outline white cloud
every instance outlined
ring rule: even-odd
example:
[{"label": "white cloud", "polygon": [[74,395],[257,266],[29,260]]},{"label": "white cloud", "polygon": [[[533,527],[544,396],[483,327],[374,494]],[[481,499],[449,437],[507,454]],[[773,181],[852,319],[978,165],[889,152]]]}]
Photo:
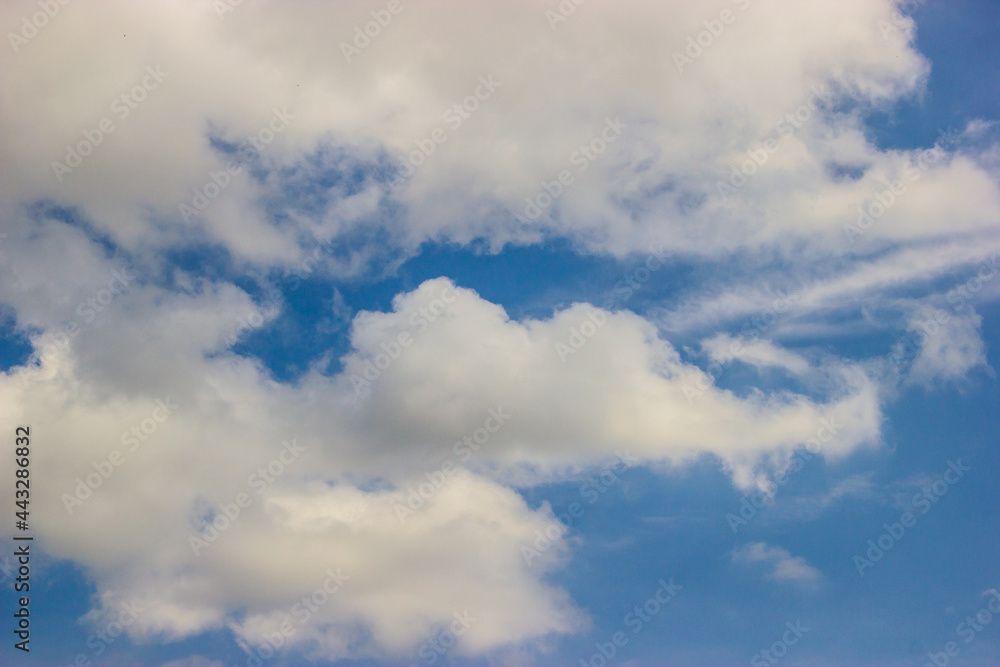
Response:
[{"label": "white cloud", "polygon": [[720,363],[726,363],[736,360],[761,368],[771,367],[782,368],[795,375],[804,375],[810,370],[810,364],[806,359],[799,355],[778,347],[768,340],[748,341],[723,334],[719,334],[714,337],[702,342],[702,347],[709,355],[711,359]]},{"label": "white cloud", "polygon": [[[289,642],[320,650],[324,657],[372,654],[404,655],[415,650],[418,644],[449,626],[455,613],[468,613],[475,621],[453,650],[459,654],[475,654],[555,633],[571,633],[585,627],[585,618],[564,592],[542,582],[527,567],[518,546],[531,543],[553,518],[548,511],[531,512],[515,492],[465,472],[458,472],[419,509],[401,523],[397,508],[406,506],[409,490],[379,493],[341,486],[325,489],[317,485],[304,492],[277,491],[264,500],[264,514],[251,536],[223,544],[224,552],[206,554],[221,569],[229,566],[238,549],[265,549],[280,532],[286,547],[273,554],[265,580],[276,586],[265,597],[250,604],[246,618],[231,625],[236,633],[255,645],[263,645],[268,634],[279,630],[282,621],[290,621],[297,631]],[[326,576],[324,568],[338,565],[349,578],[329,602],[307,616],[309,605],[295,607],[295,603],[319,589]],[[568,551],[562,542],[542,555],[541,572],[548,571],[564,560]],[[294,584],[283,583],[281,571],[290,566],[314,577],[297,577]],[[356,647],[355,628],[361,623],[371,634],[371,641]]]},{"label": "white cloud", "polygon": [[[646,320],[626,312],[610,314],[580,303],[545,320],[511,321],[500,307],[439,278],[395,299],[393,313],[361,313],[355,318],[344,373],[328,379],[312,371],[295,386],[273,383],[256,362],[219,352],[221,341],[248,298],[234,287],[207,285],[192,294],[166,294],[152,285],[135,285],[62,348],[54,345],[37,368],[16,367],[0,377],[3,422],[44,425],[32,473],[48,491],[37,496],[38,533],[54,556],[72,558],[88,570],[102,592],[94,622],[136,595],[160,598],[130,630],[138,636],[180,637],[225,626],[256,643],[303,597],[321,585],[330,567],[351,577],[330,604],[300,625],[299,642],[325,656],[404,655],[465,608],[479,620],[456,649],[474,654],[583,629],[586,617],[564,593],[541,579],[570,554],[564,538],[529,567],[519,549],[554,520],[549,509],[531,510],[504,481],[541,482],[556,472],[595,467],[621,450],[652,465],[711,453],[735,466],[762,456],[789,452],[814,435],[821,419],[832,416],[843,428],[832,455],[877,439],[880,407],[868,381],[855,371],[841,374],[840,385],[826,403],[786,393],[738,397],[715,388],[702,370],[685,363]],[[243,492],[254,500],[233,525],[196,555],[189,542],[212,507],[218,517]],[[444,458],[470,471],[448,472],[448,483],[402,523],[395,506],[438,471]],[[358,398],[350,377],[406,330],[413,339]],[[305,449],[258,497],[250,476],[280,455],[282,441],[292,438]],[[452,445],[486,424],[491,409],[510,416],[467,461]],[[574,328],[592,336],[563,362],[555,345],[568,341]],[[80,505],[65,502],[88,477],[99,485]],[[682,387],[705,379],[704,393],[690,404]],[[116,449],[125,458],[104,481],[98,479]],[[354,631],[363,626],[371,641],[359,644]],[[444,293],[452,300],[442,311],[434,302]],[[176,406],[165,418],[157,400]],[[145,436],[139,443],[128,439],[136,427]],[[589,316],[604,324],[584,329]],[[433,322],[414,320],[437,313]]]},{"label": "white cloud", "polygon": [[734,562],[751,563],[761,563],[769,568],[768,578],[779,582],[795,584],[805,588],[813,588],[822,582],[823,577],[821,572],[807,562],[804,558],[791,555],[786,549],[776,546],[771,546],[763,542],[753,542],[733,551],[733,558]]},{"label": "white cloud", "polygon": [[[276,383],[258,361],[233,355],[224,340],[254,303],[244,291],[221,279],[199,283],[170,264],[169,250],[210,249],[232,259],[232,270],[289,266],[323,243],[345,243],[350,257],[322,265],[333,274],[359,274],[378,259],[393,260],[429,240],[500,244],[562,235],[587,252],[621,256],[654,246],[726,265],[735,253],[749,253],[751,264],[779,258],[803,278],[789,311],[790,325],[816,325],[815,316],[968,266],[999,243],[995,145],[951,151],[918,173],[862,236],[849,243],[843,226],[921,156],[918,151],[879,150],[866,139],[860,112],[920,93],[930,65],[913,49],[912,30],[880,34],[876,22],[893,14],[889,0],[833,0],[809,3],[753,2],[691,66],[678,73],[672,56],[728,3],[588,2],[553,33],[540,5],[413,2],[350,64],[340,46],[385,3],[280,4],[246,0],[220,21],[211,2],[70,4],[0,69],[3,139],[0,163],[4,261],[0,297],[37,348],[31,364],[0,374],[0,421],[37,428],[38,533],[50,553],[84,566],[100,590],[93,623],[136,594],[160,598],[130,630],[135,636],[176,638],[227,627],[256,645],[337,566],[351,577],[336,598],[300,624],[297,642],[320,657],[405,655],[466,608],[478,620],[454,650],[470,655],[581,630],[586,615],[543,577],[566,561],[570,545],[561,539],[530,569],[517,550],[553,519],[548,507],[532,510],[511,487],[597,466],[625,449],[651,467],[715,455],[744,489],[768,466],[778,469],[829,420],[840,425],[822,454],[840,458],[880,438],[879,388],[861,365],[827,358],[813,368],[827,380],[817,395],[755,391],[744,397],[718,388],[706,372],[683,360],[661,331],[706,329],[706,350],[717,356],[730,341],[713,328],[772,307],[774,293],[744,286],[700,285],[675,309],[650,319],[578,303],[543,319],[512,320],[503,308],[441,278],[397,296],[391,312],[357,315],[342,373],[330,378],[317,366],[293,383]],[[307,449],[225,532],[198,557],[187,542],[207,511],[248,491],[248,478],[293,436]],[[984,361],[978,318],[955,318],[921,348],[911,378],[957,377]],[[178,210],[226,166],[214,142],[237,142],[267,127],[275,107],[294,116],[258,156],[254,175],[246,165],[199,216],[186,222]],[[722,200],[717,187],[820,86],[827,90],[822,101],[737,192]],[[147,421],[156,428],[71,515],[62,500]],[[773,565],[772,578],[805,584],[821,578],[813,567],[782,549],[757,542],[738,558]],[[394,506],[448,458],[464,468],[402,525]],[[379,178],[441,126],[448,136],[403,187],[392,189]],[[740,360],[805,374],[807,361],[770,340],[746,344]],[[51,167],[107,117],[116,127],[60,182]],[[566,170],[574,179],[536,221],[524,227],[512,219]],[[161,66],[167,76],[124,118],[112,105],[146,76],[147,66]],[[599,135],[610,118],[628,126],[583,172],[573,153]],[[492,74],[500,85],[456,128],[443,116]],[[454,447],[501,408],[511,416],[468,460]],[[0,6],[0,24],[15,25],[38,6],[30,0]],[[433,322],[424,314],[445,289],[455,295]],[[124,290],[107,288],[122,269],[139,276]],[[166,420],[149,421],[168,398],[179,406]],[[843,166],[861,169],[856,180],[835,176]]]},{"label": "white cloud", "polygon": [[[539,230],[571,236],[596,251],[623,254],[656,245],[714,256],[744,245],[791,247],[806,241],[814,250],[839,255],[850,251],[841,228],[856,217],[855,208],[899,174],[916,152],[880,151],[866,140],[857,116],[820,109],[791,134],[782,134],[779,148],[739,192],[722,203],[717,186],[776,130],[776,121],[797,110],[819,85],[827,98],[865,109],[919,92],[929,68],[902,30],[881,36],[876,23],[893,15],[893,3],[856,0],[795,6],[762,1],[743,6],[637,1],[582,8],[553,32],[541,7],[493,4],[457,7],[443,1],[404,5],[404,9],[361,55],[347,63],[340,46],[385,3],[368,3],[284,6],[246,1],[220,21],[209,2],[180,5],[108,2],[97,8],[68,7],[0,70],[4,94],[20,101],[1,112],[8,135],[0,168],[6,199],[26,201],[49,198],[81,206],[99,227],[127,246],[170,245],[191,234],[176,208],[226,162],[209,147],[209,127],[235,142],[266,127],[276,106],[295,116],[261,155],[264,163],[302,169],[301,154],[331,140],[372,165],[390,154],[401,160],[440,127],[447,136],[395,195],[407,210],[396,237],[406,247],[430,238],[487,239],[536,238]],[[193,225],[243,258],[262,263],[289,262],[302,239],[346,234],[358,217],[390,194],[374,182],[326,215],[293,216],[282,226],[272,224],[256,199],[268,186],[247,178],[244,169]],[[948,233],[985,234],[1000,218],[1000,196],[992,176],[963,154],[930,166],[867,236],[898,241],[939,236],[942,216],[952,221]],[[685,72],[678,72],[673,58],[721,7],[731,8],[737,19]],[[50,165],[107,116],[117,128],[60,183]],[[565,168],[575,179],[538,221],[523,229],[512,218]],[[608,118],[620,118],[629,128],[582,172],[572,160],[575,151],[599,135]],[[137,84],[151,64],[169,73],[125,119],[112,112],[113,101]],[[457,127],[444,117],[449,108],[469,97],[490,74],[501,84]],[[858,181],[837,181],[828,167],[841,162],[865,167]],[[34,4],[6,3],[2,17],[12,25]],[[604,50],[626,44],[611,61]]]},{"label": "white cloud", "polygon": [[979,366],[989,368],[986,356],[986,347],[980,333],[982,318],[968,307],[963,313],[957,314],[934,308],[923,308],[914,313],[909,323],[910,334],[898,345],[897,355],[908,357],[916,353],[907,375],[907,380],[919,384],[930,385],[936,380],[953,381],[962,379],[973,369]]},{"label": "white cloud", "polygon": [[[789,393],[758,394],[742,399],[716,388],[710,375],[684,361],[647,321],[629,312],[608,313],[580,303],[544,321],[511,322],[503,309],[466,290],[457,289],[455,301],[439,319],[418,334],[412,318],[451,285],[439,279],[397,299],[392,313],[362,314],[356,319],[351,339],[357,351],[346,357],[344,374],[337,380],[335,394],[349,394],[351,376],[363,376],[366,362],[382,353],[381,345],[409,331],[415,340],[366,390],[371,394],[344,414],[366,455],[374,457],[380,470],[398,454],[365,437],[384,411],[395,415],[401,431],[410,434],[451,432],[437,442],[455,442],[464,434],[455,425],[469,429],[483,420],[486,408],[502,405],[513,417],[496,442],[482,449],[475,462],[499,466],[530,464],[541,474],[613,456],[614,449],[627,448],[640,459],[683,461],[708,451],[726,460],[756,456],[763,451],[789,451],[814,437],[823,417],[833,417],[845,425],[838,435],[838,449],[844,453],[878,437],[879,410],[873,384],[857,369],[845,367],[833,373],[836,379],[830,400],[823,404]],[[303,386],[323,395],[323,380],[313,375]]]},{"label": "white cloud", "polygon": [[[885,252],[876,259],[864,258],[852,263],[815,261],[813,266],[794,266],[789,269],[770,272],[766,277],[749,284],[737,284],[695,291],[691,297],[672,309],[657,309],[653,316],[658,324],[668,331],[681,333],[716,329],[733,323],[742,324],[745,332],[761,331],[773,338],[800,323],[815,323],[818,317],[857,309],[861,300],[889,305],[893,302],[892,292],[906,285],[919,289],[938,279],[953,276],[967,279],[981,269],[996,271],[996,258],[1000,248],[1000,238],[991,241],[959,238],[943,244],[924,245]],[[975,296],[985,300],[996,300],[1000,294],[995,283],[988,276],[981,281],[989,287]]]}]

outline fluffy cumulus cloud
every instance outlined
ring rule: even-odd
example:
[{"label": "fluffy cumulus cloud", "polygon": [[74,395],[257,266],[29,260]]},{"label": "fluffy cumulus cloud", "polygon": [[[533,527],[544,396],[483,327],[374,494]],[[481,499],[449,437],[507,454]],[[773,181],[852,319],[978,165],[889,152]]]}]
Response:
[{"label": "fluffy cumulus cloud", "polygon": [[[446,432],[447,425],[466,424],[470,432],[488,417],[486,407],[502,408],[511,415],[497,437],[477,451],[473,465],[503,469],[507,467],[529,468],[538,476],[613,456],[615,449],[626,449],[644,460],[684,461],[706,452],[734,461],[755,456],[761,451],[790,450],[815,436],[825,416],[845,424],[829,447],[845,452],[878,437],[879,409],[874,385],[861,369],[843,364],[827,395],[818,400],[786,391],[742,397],[716,387],[711,375],[683,359],[648,321],[627,311],[611,313],[589,304],[576,304],[543,321],[512,322],[502,308],[444,280],[435,280],[396,300],[393,313],[359,315],[351,335],[356,351],[346,357],[339,390],[347,395],[349,381],[362,400],[343,420],[352,424],[359,450],[384,472],[388,452],[368,435],[382,410],[397,416],[401,430],[413,438],[426,433],[445,443],[461,440],[462,431]],[[395,360],[389,360],[393,341],[407,341]]]},{"label": "fluffy cumulus cloud", "polygon": [[[796,246],[804,240],[821,255],[937,237],[942,216],[952,220],[948,233],[987,234],[1000,218],[1000,198],[989,165],[973,153],[877,150],[866,138],[858,113],[918,92],[930,66],[912,47],[912,24],[882,35],[877,24],[894,16],[891,2],[826,2],[799,7],[780,2],[718,2],[710,4],[634,2],[583,6],[554,27],[542,6],[514,3],[455,7],[450,3],[402,4],[374,38],[363,34],[383,3],[275,5],[247,0],[219,18],[216,3],[105,3],[98,12],[68,6],[3,66],[5,93],[19,103],[5,106],[4,194],[16,200],[52,197],[86,208],[98,227],[128,246],[168,243],[196,231],[251,262],[291,261],[305,237],[347,234],[388,198],[406,215],[377,217],[405,248],[429,238],[486,239],[494,244],[563,233],[590,247],[619,254],[660,244],[688,252],[717,254],[744,244]],[[386,178],[353,184],[349,203],[322,202],[279,223],[259,203],[273,180],[316,164],[320,146],[332,146],[384,172]],[[53,166],[73,152],[90,152],[67,174]],[[5,21],[14,24],[30,5],[5,5]],[[208,204],[192,218],[180,205]],[[344,54],[356,42],[367,46]]]},{"label": "fluffy cumulus cloud", "polygon": [[[23,423],[32,415],[49,414],[41,437],[54,445],[35,455],[35,475],[51,485],[36,497],[36,511],[52,518],[38,527],[47,549],[87,566],[101,584],[100,608],[111,613],[134,598],[155,600],[129,630],[139,636],[181,637],[228,624],[249,641],[263,640],[269,616],[284,611],[300,624],[297,640],[314,639],[324,655],[341,657],[355,651],[405,653],[457,612],[469,611],[479,622],[462,641],[468,651],[479,651],[555,632],[572,632],[585,620],[564,594],[539,579],[566,556],[562,544],[529,570],[518,548],[554,519],[548,510],[530,510],[514,491],[471,473],[449,469],[448,482],[410,516],[397,510],[412,504],[410,487],[364,491],[344,480],[351,469],[330,465],[346,432],[326,432],[294,424],[295,407],[309,402],[304,392],[276,386],[250,361],[230,356],[205,359],[212,342],[190,351],[192,329],[213,332],[217,344],[233,312],[226,312],[224,294],[204,293],[187,300],[166,300],[130,326],[128,310],[142,307],[139,294],[121,310],[107,313],[101,330],[84,330],[65,347],[58,345],[3,377],[4,423]],[[294,604],[323,588],[332,571],[338,575],[336,601],[300,618]],[[87,347],[112,330],[136,345],[116,347],[117,359],[88,359]],[[154,369],[158,381],[132,374],[156,356],[175,367]],[[401,427],[396,446],[408,445]],[[362,629],[370,639],[369,646],[357,638]]]},{"label": "fluffy cumulus cloud", "polygon": [[[560,536],[530,564],[521,552],[556,520],[550,507],[530,507],[517,489],[593,470],[623,455],[661,472],[703,456],[714,457],[742,489],[785,469],[799,446],[836,459],[879,442],[888,363],[792,352],[777,335],[824,325],[857,302],[967,271],[1000,246],[996,155],[943,139],[935,150],[882,150],[866,137],[862,115],[920,92],[930,65],[915,51],[910,21],[883,35],[877,26],[895,13],[889,1],[663,3],[647,1],[581,4],[569,15],[532,3],[365,2],[284,4],[248,1],[68,4],[0,62],[1,305],[33,348],[29,361],[0,373],[0,423],[36,423],[37,542],[50,554],[81,564],[99,590],[88,620],[96,625],[132,598],[156,600],[128,630],[135,638],[177,639],[224,628],[250,648],[286,641],[317,657],[413,656],[443,632],[453,632],[455,655],[478,655],[527,646],[543,651],[550,637],[584,630],[588,614],[547,578],[572,556],[572,543]],[[259,359],[235,352],[233,332],[256,304],[233,276],[298,268],[318,247],[339,249],[309,267],[324,278],[368,276],[391,268],[428,241],[471,243],[491,251],[559,236],[581,251],[619,259],[654,247],[696,261],[727,263],[736,252],[764,275],[776,264],[795,284],[710,283],[644,315],[578,300],[540,317],[520,317],[445,276],[396,294],[390,308],[355,315],[340,370],[328,373],[331,352],[289,383],[277,381]],[[924,338],[909,372],[912,379],[957,378],[985,362],[978,317],[958,315]],[[736,560],[768,563],[776,580],[816,584],[822,575],[788,551],[758,542],[737,553]],[[711,362],[753,366],[758,383],[748,389],[727,388],[670,336],[696,335]],[[19,25],[38,8],[29,1],[0,7],[0,24]],[[879,310],[880,325],[903,332],[918,325]],[[769,382],[775,369],[799,381],[793,390]],[[980,137],[988,124],[960,129]],[[213,664],[196,656],[176,664]]]},{"label": "fluffy cumulus cloud", "polygon": [[716,387],[704,372],[683,360],[646,320],[629,313],[609,313],[587,304],[575,305],[545,321],[512,321],[499,306],[439,278],[397,298],[392,313],[359,313],[352,326],[352,347],[338,376],[306,375],[297,387],[277,384],[252,360],[218,351],[225,332],[249,297],[232,287],[169,296],[152,286],[134,287],[74,337],[56,337],[27,364],[3,375],[4,422],[15,423],[44,414],[46,448],[35,457],[36,475],[47,480],[36,501],[46,550],[84,564],[102,585],[101,608],[112,612],[137,595],[158,600],[130,630],[140,636],[183,637],[206,629],[228,627],[250,644],[260,645],[291,621],[290,643],[300,642],[319,655],[405,654],[467,612],[478,621],[461,638],[460,652],[480,652],[585,627],[586,615],[543,577],[569,556],[570,544],[562,539],[528,563],[521,552],[556,519],[546,507],[533,510],[505,482],[535,483],[563,471],[597,465],[621,452],[649,464],[682,461],[707,452],[738,465],[804,445],[827,418],[842,427],[830,450],[847,451],[877,438],[879,407],[870,384],[859,371],[845,371],[840,386],[823,401],[789,393],[740,397]]}]

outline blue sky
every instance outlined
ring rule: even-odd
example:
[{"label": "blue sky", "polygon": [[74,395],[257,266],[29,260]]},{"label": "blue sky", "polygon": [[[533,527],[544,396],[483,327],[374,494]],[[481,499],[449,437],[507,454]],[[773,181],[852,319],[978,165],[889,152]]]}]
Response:
[{"label": "blue sky", "polygon": [[[32,428],[31,655],[5,645],[2,664],[167,666],[276,665],[975,665],[1000,663],[1000,541],[995,514],[1000,310],[1000,145],[997,141],[1000,6],[989,2],[752,2],[579,4],[223,3],[60,5],[36,22],[37,3],[9,3],[0,12],[10,48],[0,66],[0,423]],[[7,609],[16,609],[11,554],[0,559]],[[138,611],[113,642],[103,638],[129,603]],[[12,510],[3,534],[17,535]],[[526,199],[540,208],[525,222]]]}]

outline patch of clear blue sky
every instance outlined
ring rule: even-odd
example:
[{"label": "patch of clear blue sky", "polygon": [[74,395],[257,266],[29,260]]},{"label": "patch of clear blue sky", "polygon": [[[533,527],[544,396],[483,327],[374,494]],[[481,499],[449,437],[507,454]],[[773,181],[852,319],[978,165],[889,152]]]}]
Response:
[{"label": "patch of clear blue sky", "polygon": [[26,332],[16,330],[16,321],[12,309],[0,307],[0,370],[4,371],[15,365],[22,363],[30,356],[32,348]]},{"label": "patch of clear blue sky", "polygon": [[[992,507],[1000,461],[996,436],[1000,422],[1000,387],[984,373],[975,373],[961,393],[950,386],[929,392],[914,387],[886,406],[884,444],[835,463],[814,458],[780,487],[776,500],[734,533],[725,516],[739,511],[742,495],[711,459],[662,475],[641,468],[628,471],[592,505],[582,498],[580,481],[522,491],[533,507],[547,500],[557,513],[564,513],[572,502],[581,502],[587,511],[571,527],[584,540],[566,569],[554,577],[594,618],[593,632],[561,642],[559,656],[575,664],[622,627],[625,613],[651,595],[659,576],[671,575],[686,589],[622,651],[621,660],[636,659],[642,664],[748,664],[753,655],[780,637],[785,620],[802,619],[811,631],[790,656],[811,664],[887,664],[896,660],[917,660],[954,638],[954,627],[963,617],[946,612],[947,607],[974,612],[982,606],[980,592],[1000,584],[1000,562],[995,558],[1000,542]],[[852,559],[883,533],[883,522],[894,523],[921,487],[920,478],[936,479],[959,456],[972,469],[871,569],[861,578]],[[760,540],[804,558],[824,576],[816,591],[767,579],[764,566],[734,564],[732,549]],[[845,497],[820,512],[815,505],[839,482],[856,475],[869,475],[872,497]],[[994,633],[983,633],[974,648],[995,659],[1000,656]],[[1000,331],[1000,308],[986,309],[985,331]],[[995,367],[1000,357],[994,348],[988,361]]]},{"label": "patch of clear blue sky", "polygon": [[867,119],[872,139],[878,147],[906,149],[931,146],[938,140],[940,131],[962,131],[970,119],[994,120],[1000,117],[1000,78],[996,74],[1000,69],[1000,40],[996,37],[1000,20],[1000,4],[994,0],[925,0],[906,12],[917,21],[916,49],[931,60],[931,71],[926,94],[898,103],[888,110],[871,113]]}]

